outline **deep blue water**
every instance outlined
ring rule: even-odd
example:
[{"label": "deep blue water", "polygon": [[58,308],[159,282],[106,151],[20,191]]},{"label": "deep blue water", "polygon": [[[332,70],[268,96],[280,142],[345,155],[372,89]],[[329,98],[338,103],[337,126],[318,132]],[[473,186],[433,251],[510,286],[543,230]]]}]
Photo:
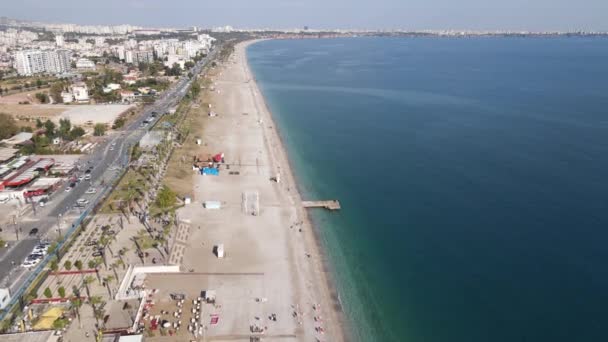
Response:
[{"label": "deep blue water", "polygon": [[410,38],[361,38],[357,39],[272,41],[259,42],[248,49],[249,61],[285,141],[304,197],[319,199],[339,199],[344,209],[339,213],[315,212],[314,217],[335,273],[345,312],[351,321],[355,339],[363,341],[608,341],[608,38],[480,38],[458,39]]}]

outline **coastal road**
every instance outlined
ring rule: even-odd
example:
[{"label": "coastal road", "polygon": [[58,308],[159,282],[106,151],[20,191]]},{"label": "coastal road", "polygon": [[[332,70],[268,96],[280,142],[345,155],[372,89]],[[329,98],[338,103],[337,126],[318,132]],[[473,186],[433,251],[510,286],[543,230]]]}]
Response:
[{"label": "coastal road", "polygon": [[[69,181],[61,188],[51,195],[51,199],[45,207],[32,207],[29,213],[18,220],[16,227],[10,225],[2,228],[12,231],[16,231],[19,237],[17,241],[9,242],[9,247],[0,250],[0,287],[10,287],[13,293],[34,269],[26,269],[20,266],[30,252],[40,239],[47,239],[60,234],[64,235],[78,216],[87,209],[95,205],[101,192],[118,176],[119,172],[127,166],[129,149],[139,141],[164,113],[177,104],[187,93],[193,81],[186,76],[183,76],[167,90],[152,104],[146,107],[141,115],[130,123],[122,130],[110,136],[104,141],[98,144],[90,154],[84,155],[78,161],[79,170],[77,174],[83,175],[86,168],[92,167],[90,181],[82,180],[69,192],[64,191],[70,185]],[[194,75],[198,75],[206,64],[214,58],[220,47],[216,47],[204,58],[195,65],[191,71]],[[91,201],[83,208],[75,208],[76,201],[82,197]],[[147,124],[143,123],[154,111],[158,114],[153,123]],[[34,228],[38,228],[38,234],[34,236],[28,236],[29,231]],[[94,194],[86,194],[88,187],[93,187],[98,191]]]}]

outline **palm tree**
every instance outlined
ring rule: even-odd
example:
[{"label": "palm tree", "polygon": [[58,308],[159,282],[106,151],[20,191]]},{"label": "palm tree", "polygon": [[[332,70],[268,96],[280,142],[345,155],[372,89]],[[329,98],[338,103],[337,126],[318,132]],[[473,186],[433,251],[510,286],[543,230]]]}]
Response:
[{"label": "palm tree", "polygon": [[[104,303],[105,304],[101,297],[99,296],[94,296],[89,298],[89,303],[92,307],[94,312],[95,318],[97,323],[99,323],[99,317],[100,319],[98,312],[101,311],[103,314],[103,309],[100,310],[100,307],[102,307]],[[103,317],[104,316],[100,317],[103,318]]]},{"label": "palm tree", "polygon": [[87,293],[87,297],[91,298],[89,285],[90,284],[93,282],[94,282],[95,278],[91,276],[86,276],[83,280],[83,285],[85,286]]},{"label": "palm tree", "polygon": [[103,234],[99,241],[99,242],[104,250],[105,251],[106,247],[110,252],[112,257],[114,257],[114,255],[113,251],[109,247],[113,239],[114,241],[115,237],[116,236],[111,237],[105,234]]},{"label": "palm tree", "polygon": [[124,269],[125,267],[124,257],[129,250],[127,247],[122,247],[118,252],[118,256]]},{"label": "palm tree", "polygon": [[112,294],[110,286],[110,282],[112,282],[115,278],[114,276],[110,275],[103,278],[103,280],[104,282],[108,291],[109,296],[111,299],[112,295]]},{"label": "palm tree", "polygon": [[127,201],[128,209],[129,207],[129,212],[131,212],[131,208],[132,202],[137,196],[139,194],[138,189],[138,185],[137,180],[132,179],[128,181],[125,187],[126,189],[126,193],[125,197]]},{"label": "palm tree", "polygon": [[126,267],[126,266],[125,262],[121,259],[120,259],[115,262],[116,267],[117,266],[122,266],[123,271]]},{"label": "palm tree", "polygon": [[79,324],[79,328],[82,329],[82,326],[80,312],[80,308],[82,305],[82,301],[79,297],[72,299],[70,302],[70,310],[74,313],[75,313],[78,319]]},{"label": "palm tree", "polygon": [[118,260],[110,264],[110,269],[113,271],[115,279],[118,279],[117,269],[119,260]]}]

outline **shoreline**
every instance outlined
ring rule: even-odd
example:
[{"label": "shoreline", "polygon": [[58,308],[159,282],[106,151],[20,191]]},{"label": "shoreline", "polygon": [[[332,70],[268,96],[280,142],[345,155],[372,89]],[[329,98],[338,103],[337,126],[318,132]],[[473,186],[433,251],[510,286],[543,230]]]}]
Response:
[{"label": "shoreline", "polygon": [[314,271],[319,278],[317,282],[323,284],[323,301],[329,303],[334,328],[338,330],[334,335],[335,341],[346,341],[351,340],[348,318],[343,310],[335,277],[333,271],[331,261],[324,249],[320,236],[320,228],[315,225],[308,210],[302,207],[303,197],[294,172],[294,168],[288,154],[286,144],[281,135],[272,112],[269,107],[249,63],[247,52],[248,47],[268,39],[245,41],[236,45],[243,51],[246,71],[252,83],[253,90],[256,95],[256,101],[261,101],[263,109],[261,113],[266,114],[268,121],[273,124],[271,129],[264,128],[264,131],[268,130],[278,143],[274,147],[273,157],[280,159],[278,163],[283,166],[282,179],[283,186],[291,196],[297,209],[298,215],[303,221],[303,225],[312,234],[312,241],[306,241],[312,251],[311,255],[316,256]]}]

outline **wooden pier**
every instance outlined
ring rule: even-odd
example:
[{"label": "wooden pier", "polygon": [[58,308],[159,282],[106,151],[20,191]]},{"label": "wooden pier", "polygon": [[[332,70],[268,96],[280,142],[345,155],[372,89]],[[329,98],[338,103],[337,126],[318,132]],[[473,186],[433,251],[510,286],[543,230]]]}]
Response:
[{"label": "wooden pier", "polygon": [[340,210],[341,208],[340,204],[338,200],[329,200],[325,201],[302,201],[302,206],[305,208],[324,208],[330,210]]}]

